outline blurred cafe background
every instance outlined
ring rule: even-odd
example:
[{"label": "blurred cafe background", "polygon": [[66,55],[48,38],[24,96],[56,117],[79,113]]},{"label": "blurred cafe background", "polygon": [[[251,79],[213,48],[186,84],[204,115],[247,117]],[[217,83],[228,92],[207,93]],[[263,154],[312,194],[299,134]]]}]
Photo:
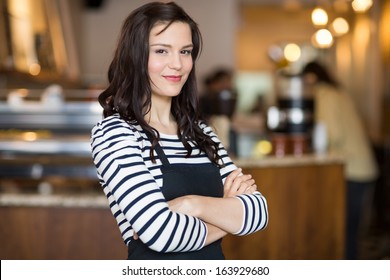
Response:
[{"label": "blurred cafe background", "polygon": [[[227,237],[222,241],[227,259],[345,259],[346,229],[346,189],[345,162],[342,156],[329,153],[327,149],[326,129],[314,121],[315,107],[311,90],[305,84],[300,73],[306,63],[315,60],[325,64],[352,99],[362,120],[379,168],[379,176],[375,183],[375,190],[367,198],[358,245],[358,259],[390,259],[390,253],[390,30],[390,0],[176,0],[199,24],[204,40],[204,48],[197,66],[201,103],[204,116],[212,124],[237,165],[255,177],[257,184],[269,203],[270,221],[267,229],[247,237]],[[134,9],[148,0],[0,0],[0,259],[125,259],[127,252],[97,179],[90,153],[89,137],[91,128],[103,116],[96,97],[107,84],[106,74],[123,20]]]}]

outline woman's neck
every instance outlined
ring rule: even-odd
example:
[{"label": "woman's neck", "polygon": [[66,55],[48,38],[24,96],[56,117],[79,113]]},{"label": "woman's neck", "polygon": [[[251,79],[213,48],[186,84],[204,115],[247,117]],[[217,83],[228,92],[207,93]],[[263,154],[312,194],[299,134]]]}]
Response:
[{"label": "woman's neck", "polygon": [[158,102],[154,102],[149,112],[145,117],[146,122],[151,126],[161,133],[166,134],[173,134],[171,135],[177,134],[177,124],[171,112],[171,108],[170,103],[160,104],[155,104]]}]

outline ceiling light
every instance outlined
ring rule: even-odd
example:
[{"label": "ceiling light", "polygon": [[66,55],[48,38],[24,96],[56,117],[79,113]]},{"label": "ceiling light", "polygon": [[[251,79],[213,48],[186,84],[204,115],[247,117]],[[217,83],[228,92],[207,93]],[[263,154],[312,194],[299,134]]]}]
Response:
[{"label": "ceiling light", "polygon": [[366,12],[369,8],[370,9],[373,3],[373,1],[371,0],[354,0],[352,3],[352,7],[355,12],[360,13]]},{"label": "ceiling light", "polygon": [[333,44],[333,37],[330,31],[326,29],[320,29],[313,35],[312,39],[312,43],[315,47],[322,48],[328,48],[332,46]]},{"label": "ceiling light", "polygon": [[325,10],[321,8],[315,8],[312,12],[311,16],[313,24],[316,26],[323,26],[327,24],[328,22],[328,16]]},{"label": "ceiling light", "polygon": [[301,56],[301,51],[300,47],[296,44],[290,43],[291,44],[287,44],[284,48],[284,55],[287,60],[291,62],[294,62],[298,60]]},{"label": "ceiling light", "polygon": [[349,30],[349,25],[347,21],[343,18],[341,17],[335,18],[331,25],[332,30],[334,34],[334,35],[339,36],[346,34]]}]

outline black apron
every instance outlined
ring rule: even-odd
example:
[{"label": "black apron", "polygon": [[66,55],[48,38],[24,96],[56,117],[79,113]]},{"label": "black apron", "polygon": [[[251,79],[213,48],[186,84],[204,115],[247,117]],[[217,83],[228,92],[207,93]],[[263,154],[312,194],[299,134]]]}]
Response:
[{"label": "black apron", "polygon": [[[162,192],[167,201],[171,200],[178,197],[190,194],[215,197],[223,197],[223,185],[218,167],[211,163],[201,164],[175,164],[171,165],[168,160],[159,143],[155,149],[163,165],[161,169],[163,180]],[[205,260],[221,260],[225,259],[222,251],[221,244],[222,238],[197,251],[173,253],[162,253],[151,250],[139,239],[136,240],[131,240],[128,246],[128,259],[139,260]]]}]

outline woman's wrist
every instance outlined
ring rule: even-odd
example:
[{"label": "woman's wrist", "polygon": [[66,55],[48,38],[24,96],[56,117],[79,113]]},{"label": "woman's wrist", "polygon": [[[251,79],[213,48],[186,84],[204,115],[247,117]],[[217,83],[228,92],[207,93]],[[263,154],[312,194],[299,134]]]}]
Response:
[{"label": "woman's wrist", "polygon": [[202,200],[207,197],[204,197],[196,195],[189,195],[187,198],[186,203],[190,204],[187,207],[191,213],[190,215],[199,218],[201,218],[202,213],[203,213],[202,209],[203,205]]},{"label": "woman's wrist", "polygon": [[185,195],[187,196],[179,197],[168,202],[169,207],[172,211],[195,217],[199,217],[199,216],[201,212],[200,206],[201,200],[200,202],[200,197],[196,195]]},{"label": "woman's wrist", "polygon": [[210,208],[212,204],[216,202],[215,200],[217,199],[221,199],[222,200],[224,198],[219,198],[204,196],[192,195],[190,199],[191,200],[190,204],[191,202],[192,215],[203,220],[207,220],[207,215],[211,208]]}]

